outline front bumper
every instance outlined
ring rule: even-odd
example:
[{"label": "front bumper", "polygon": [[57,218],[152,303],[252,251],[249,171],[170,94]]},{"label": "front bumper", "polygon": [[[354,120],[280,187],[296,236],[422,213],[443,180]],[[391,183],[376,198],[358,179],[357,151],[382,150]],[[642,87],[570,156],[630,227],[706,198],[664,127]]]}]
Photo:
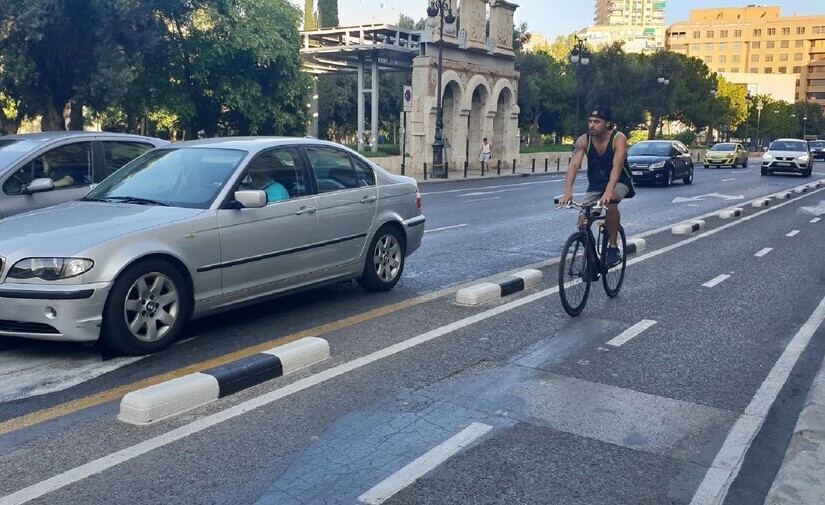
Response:
[{"label": "front bumper", "polygon": [[634,182],[642,183],[651,182],[658,182],[665,181],[667,177],[667,169],[663,167],[663,168],[650,169],[649,167],[631,167],[631,173]]},{"label": "front bumper", "polygon": [[773,159],[771,160],[763,160],[761,165],[762,169],[766,169],[772,172],[784,172],[801,173],[804,171],[809,169],[811,167],[806,163],[791,160]]},{"label": "front bumper", "polygon": [[705,158],[704,165],[706,166],[710,165],[715,166],[736,166],[737,162],[736,158],[730,159],[731,158],[721,159]]},{"label": "front bumper", "polygon": [[0,287],[0,336],[43,340],[64,341],[95,341],[99,338],[103,311],[111,283],[54,286],[4,283]]}]

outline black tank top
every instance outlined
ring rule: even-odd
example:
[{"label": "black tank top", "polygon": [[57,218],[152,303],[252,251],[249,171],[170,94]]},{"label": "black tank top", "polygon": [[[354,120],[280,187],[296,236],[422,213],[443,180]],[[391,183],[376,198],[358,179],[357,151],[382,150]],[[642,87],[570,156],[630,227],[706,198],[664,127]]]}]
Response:
[{"label": "black tank top", "polygon": [[[618,132],[613,130],[606,148],[604,154],[599,154],[596,148],[593,144],[589,132],[587,135],[587,154],[588,166],[587,170],[588,184],[587,192],[603,192],[608,184],[613,165],[613,160],[615,152],[613,145]],[[632,189],[632,182],[629,165],[625,157],[622,172],[618,181]]]}]

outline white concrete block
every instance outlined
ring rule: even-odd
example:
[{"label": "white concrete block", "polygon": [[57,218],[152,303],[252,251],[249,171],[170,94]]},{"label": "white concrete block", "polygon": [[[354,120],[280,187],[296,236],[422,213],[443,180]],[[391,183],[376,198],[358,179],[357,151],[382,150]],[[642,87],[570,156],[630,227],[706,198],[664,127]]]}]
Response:
[{"label": "white concrete block", "polygon": [[490,283],[482,283],[480,284],[459,290],[456,295],[456,303],[466,305],[476,305],[490,301],[501,297],[501,288],[498,284]]},{"label": "white concrete block", "polygon": [[126,394],[121,401],[118,419],[129,424],[144,425],[185,411],[205,404],[215,400],[219,397],[219,385],[217,380],[209,374],[194,373]]}]

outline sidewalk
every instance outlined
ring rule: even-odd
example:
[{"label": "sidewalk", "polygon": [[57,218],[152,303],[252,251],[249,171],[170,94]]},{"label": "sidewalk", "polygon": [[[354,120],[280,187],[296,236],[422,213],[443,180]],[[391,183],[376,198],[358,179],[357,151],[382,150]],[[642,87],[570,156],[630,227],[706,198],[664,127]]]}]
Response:
[{"label": "sidewalk", "polygon": [[780,469],[765,500],[764,505],[815,505],[825,503],[825,359],[816,375],[799,416],[790,442]]}]

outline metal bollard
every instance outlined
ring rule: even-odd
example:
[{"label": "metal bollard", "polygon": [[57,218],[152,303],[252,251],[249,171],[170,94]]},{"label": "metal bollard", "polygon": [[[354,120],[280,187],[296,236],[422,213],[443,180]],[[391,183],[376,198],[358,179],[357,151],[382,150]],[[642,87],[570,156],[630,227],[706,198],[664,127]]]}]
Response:
[{"label": "metal bollard", "polygon": [[512,170],[512,171],[513,176],[516,172],[516,159],[513,159]]},{"label": "metal bollard", "polygon": [[426,180],[427,180],[427,164],[425,161],[423,168],[423,179]]},{"label": "metal bollard", "polygon": [[448,178],[449,168],[449,162],[445,162],[444,165],[444,177],[442,178],[446,179]]},{"label": "metal bollard", "polygon": [[532,159],[531,173],[535,173],[535,158]]},{"label": "metal bollard", "polygon": [[549,158],[545,158],[544,168],[544,172],[546,173],[548,172]]},{"label": "metal bollard", "polygon": [[501,159],[500,159],[498,160],[497,161],[497,175],[501,175]]},{"label": "metal bollard", "polygon": [[481,176],[483,177],[485,174],[485,164],[486,164],[483,160],[481,163]]},{"label": "metal bollard", "polygon": [[560,158],[557,158],[556,161],[556,171],[558,172],[560,169]]},{"label": "metal bollard", "polygon": [[464,165],[464,172],[463,177],[466,178],[467,178],[468,166],[468,162],[469,161],[465,160]]}]

